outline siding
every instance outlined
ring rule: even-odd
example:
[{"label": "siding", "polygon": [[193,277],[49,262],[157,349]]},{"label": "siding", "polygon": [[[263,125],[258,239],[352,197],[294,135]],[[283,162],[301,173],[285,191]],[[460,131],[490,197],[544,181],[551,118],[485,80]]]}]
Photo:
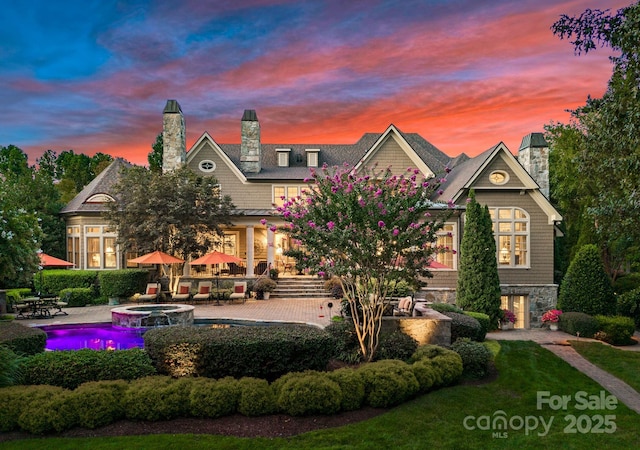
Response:
[{"label": "siding", "polygon": [[388,138],[370,158],[370,159],[366,161],[366,166],[371,167],[377,163],[379,169],[385,169],[391,166],[393,173],[398,175],[404,173],[408,167],[415,168],[416,164],[411,160],[400,146],[396,140],[392,138]]}]

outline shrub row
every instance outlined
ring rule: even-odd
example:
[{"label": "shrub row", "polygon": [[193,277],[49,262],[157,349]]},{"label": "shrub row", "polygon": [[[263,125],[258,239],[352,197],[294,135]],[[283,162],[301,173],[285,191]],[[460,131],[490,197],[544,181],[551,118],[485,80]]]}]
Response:
[{"label": "shrub row", "polygon": [[72,351],[61,351],[40,353],[27,358],[21,366],[23,384],[32,385],[41,384],[73,389],[86,382],[117,379],[130,380],[154,374],[155,370],[147,353],[142,349],[132,349],[116,351],[98,351],[87,349]]},{"label": "shrub row", "polygon": [[593,338],[599,329],[598,321],[593,317],[587,314],[579,312],[565,312],[559,316],[558,327],[560,330],[570,334],[587,338]]},{"label": "shrub row", "polygon": [[144,334],[145,348],[151,357],[159,373],[174,376],[194,375],[215,378],[248,376],[273,380],[288,372],[311,369],[320,370],[326,368],[328,361],[334,356],[333,340],[327,332],[316,327],[297,325],[273,325],[266,327],[245,327],[217,328],[195,327],[172,327],[150,330]]},{"label": "shrub row", "polygon": [[457,353],[440,347],[429,345],[418,348],[412,357],[413,365],[397,360],[378,361],[355,368],[344,368],[332,372],[308,371],[285,374],[270,384],[265,380],[251,377],[214,379],[189,377],[176,379],[165,376],[149,376],[128,382],[121,380],[84,383],[73,391],[54,386],[14,386],[0,389],[0,431],[6,432],[20,429],[35,434],[58,432],[78,426],[90,428],[106,425],[120,419],[156,421],[182,417],[214,418],[238,413],[248,416],[256,416],[280,412],[295,416],[318,414],[333,414],[341,411],[354,410],[366,405],[379,408],[395,406],[419,393],[451,384],[459,379],[463,370],[462,360]]},{"label": "shrub row", "polygon": [[633,319],[636,328],[640,328],[640,288],[636,288],[617,297],[617,314],[621,316],[629,317]]},{"label": "shrub row", "polygon": [[482,327],[477,319],[469,315],[453,312],[443,312],[443,314],[451,318],[451,342],[454,342],[461,338],[468,338],[474,340],[480,340],[480,335],[484,341],[484,337]]},{"label": "shrub row", "polygon": [[11,321],[2,321],[0,324],[0,345],[4,345],[14,352],[20,354],[31,355],[45,351],[47,333],[38,328],[30,327]]},{"label": "shrub row", "polygon": [[559,329],[573,335],[578,335],[582,337],[598,339],[613,345],[627,345],[632,343],[631,337],[633,336],[635,329],[635,324],[633,319],[629,317],[619,316],[607,316],[599,315],[594,317],[587,314],[576,312],[568,312],[561,314],[558,323]]}]

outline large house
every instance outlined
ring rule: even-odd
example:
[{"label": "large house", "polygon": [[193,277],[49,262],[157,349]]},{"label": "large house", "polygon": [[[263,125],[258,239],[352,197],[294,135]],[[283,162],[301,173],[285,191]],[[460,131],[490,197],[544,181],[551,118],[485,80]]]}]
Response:
[{"label": "large house", "polygon": [[[366,133],[355,144],[345,145],[266,144],[261,142],[259,122],[255,111],[246,109],[241,121],[241,144],[219,144],[206,131],[187,152],[185,120],[178,102],[169,99],[163,113],[163,171],[171,171],[184,164],[199,174],[215,176],[224,195],[230,195],[240,214],[234,218],[234,226],[225,229],[224,251],[242,259],[246,265],[243,274],[247,277],[256,276],[268,264],[290,270],[292,265],[282,254],[289,244],[287,237],[271,231],[259,221],[264,218],[272,222],[279,220],[272,215],[275,207],[285,198],[299,195],[306,185],[311,168],[338,165],[391,167],[399,173],[410,167],[418,168],[425,176],[443,176],[446,166],[451,169],[442,188],[445,193],[438,198],[452,201],[463,211],[470,188],[474,190],[479,203],[488,205],[493,216],[498,265],[504,306],[516,313],[518,326],[525,328],[539,325],[542,313],[556,305],[557,287],[553,282],[554,242],[557,223],[563,219],[548,200],[548,146],[541,133],[532,133],[524,137],[516,158],[502,142],[473,158],[462,155],[451,159],[418,134],[402,132],[392,124],[382,133]],[[80,269],[113,269],[126,267],[131,255],[123,255],[117,248],[115,235],[101,214],[111,197],[109,191],[126,162],[118,158],[61,211],[67,223],[67,257]],[[458,260],[458,252],[448,252],[437,255],[438,261],[432,266],[434,276],[418,295],[434,301],[454,302]],[[464,213],[453,215],[439,238],[439,243],[457,251],[464,228]]]}]

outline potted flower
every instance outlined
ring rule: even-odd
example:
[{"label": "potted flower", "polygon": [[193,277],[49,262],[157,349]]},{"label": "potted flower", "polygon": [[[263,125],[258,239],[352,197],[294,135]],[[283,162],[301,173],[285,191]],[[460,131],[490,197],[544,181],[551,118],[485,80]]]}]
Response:
[{"label": "potted flower", "polygon": [[253,287],[253,291],[255,291],[257,299],[268,299],[271,292],[277,287],[277,283],[273,280],[269,278],[260,278],[254,283]]},{"label": "potted flower", "polygon": [[515,314],[511,311],[507,309],[502,309],[501,329],[506,330],[513,329],[516,319]]},{"label": "potted flower", "polygon": [[271,268],[269,271],[270,278],[274,280],[278,279],[279,274],[279,270],[276,268]]},{"label": "potted flower", "polygon": [[558,330],[558,326],[559,318],[563,311],[557,309],[553,309],[548,311],[543,314],[542,319],[543,323],[548,324],[550,329],[550,330],[554,331]]}]

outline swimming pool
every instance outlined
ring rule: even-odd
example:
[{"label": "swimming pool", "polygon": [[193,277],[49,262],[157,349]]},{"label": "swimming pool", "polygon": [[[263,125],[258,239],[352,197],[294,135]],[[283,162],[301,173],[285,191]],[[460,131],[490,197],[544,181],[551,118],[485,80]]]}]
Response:
[{"label": "swimming pool", "polygon": [[[48,334],[45,349],[49,351],[58,350],[78,350],[86,348],[96,350],[122,350],[132,348],[144,348],[143,334],[147,329],[134,329],[114,326],[110,323],[95,323],[91,324],[53,325],[39,327]],[[193,324],[197,326],[223,327],[242,326],[265,326],[291,324],[283,322],[273,322],[227,319],[197,319]]]}]

